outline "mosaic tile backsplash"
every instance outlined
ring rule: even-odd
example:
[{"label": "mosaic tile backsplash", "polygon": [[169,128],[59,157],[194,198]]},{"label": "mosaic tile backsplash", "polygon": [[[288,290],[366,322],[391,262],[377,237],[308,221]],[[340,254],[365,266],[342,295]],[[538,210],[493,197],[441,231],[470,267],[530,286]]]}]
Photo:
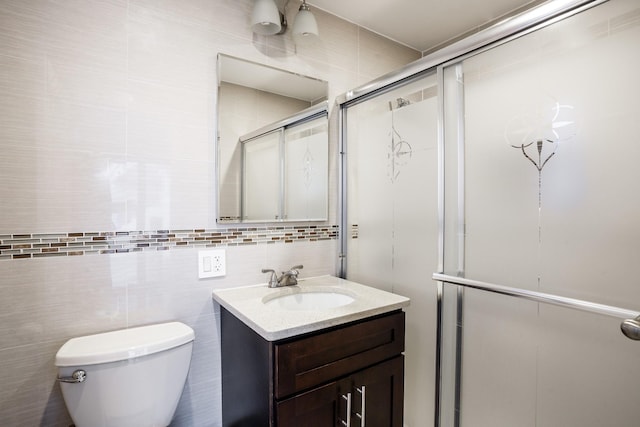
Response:
[{"label": "mosaic tile backsplash", "polygon": [[228,228],[224,229],[160,230],[148,231],[84,232],[19,234],[0,234],[0,260],[64,256],[74,256],[94,254],[109,254],[148,251],[155,251],[189,247],[204,247],[249,245],[283,243],[291,243],[295,241],[316,241],[338,239],[338,225],[305,225],[303,226],[275,226]]}]

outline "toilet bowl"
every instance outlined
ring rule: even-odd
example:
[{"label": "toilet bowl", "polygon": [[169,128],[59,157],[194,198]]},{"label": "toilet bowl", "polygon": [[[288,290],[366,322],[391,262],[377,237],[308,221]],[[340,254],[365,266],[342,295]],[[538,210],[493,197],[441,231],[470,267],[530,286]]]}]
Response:
[{"label": "toilet bowl", "polygon": [[170,322],[69,339],[56,353],[55,364],[58,368],[58,378],[66,406],[76,427],[165,427],[170,424],[181,396],[189,369],[195,332],[188,326],[178,322]]}]

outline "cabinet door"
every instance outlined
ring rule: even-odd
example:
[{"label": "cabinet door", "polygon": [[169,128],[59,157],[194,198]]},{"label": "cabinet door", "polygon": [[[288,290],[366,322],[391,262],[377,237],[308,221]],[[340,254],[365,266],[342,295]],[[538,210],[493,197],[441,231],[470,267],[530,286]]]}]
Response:
[{"label": "cabinet door", "polygon": [[325,385],[276,403],[276,418],[278,427],[339,427],[347,425],[348,398],[347,393],[351,393],[351,380],[343,380],[336,382],[332,382]]},{"label": "cabinet door", "polygon": [[352,394],[352,408],[351,427],[402,427],[403,423],[404,377],[404,357],[402,355],[388,361],[381,363],[352,375],[351,380],[353,389]]},{"label": "cabinet door", "polygon": [[276,407],[277,427],[402,427],[403,418],[404,366],[404,355],[395,358],[358,372],[341,381],[333,382],[277,403]]}]

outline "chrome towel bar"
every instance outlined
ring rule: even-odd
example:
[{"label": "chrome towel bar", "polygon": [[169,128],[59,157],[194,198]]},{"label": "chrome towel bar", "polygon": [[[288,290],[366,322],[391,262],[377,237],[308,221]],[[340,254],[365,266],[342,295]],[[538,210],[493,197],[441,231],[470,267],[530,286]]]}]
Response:
[{"label": "chrome towel bar", "polygon": [[532,301],[539,302],[608,316],[623,319],[621,326],[621,330],[629,339],[640,340],[640,312],[636,311],[598,303],[539,292],[518,288],[510,287],[454,276],[438,273],[433,273],[432,278],[437,281],[461,286],[526,299]]}]

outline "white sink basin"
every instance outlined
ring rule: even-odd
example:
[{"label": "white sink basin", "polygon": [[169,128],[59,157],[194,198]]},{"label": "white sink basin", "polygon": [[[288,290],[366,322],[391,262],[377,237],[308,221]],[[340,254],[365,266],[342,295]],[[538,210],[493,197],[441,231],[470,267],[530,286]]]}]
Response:
[{"label": "white sink basin", "polygon": [[269,308],[293,311],[318,310],[323,310],[335,308],[347,305],[353,302],[355,298],[346,294],[330,291],[312,291],[308,292],[303,292],[289,293],[282,295],[277,295],[270,298],[263,299],[263,303]]},{"label": "white sink basin", "polygon": [[265,340],[272,342],[308,333],[400,309],[409,305],[409,298],[329,275],[298,279],[298,285],[270,289],[265,282],[251,286],[213,290],[213,298],[222,307],[248,325]]}]

